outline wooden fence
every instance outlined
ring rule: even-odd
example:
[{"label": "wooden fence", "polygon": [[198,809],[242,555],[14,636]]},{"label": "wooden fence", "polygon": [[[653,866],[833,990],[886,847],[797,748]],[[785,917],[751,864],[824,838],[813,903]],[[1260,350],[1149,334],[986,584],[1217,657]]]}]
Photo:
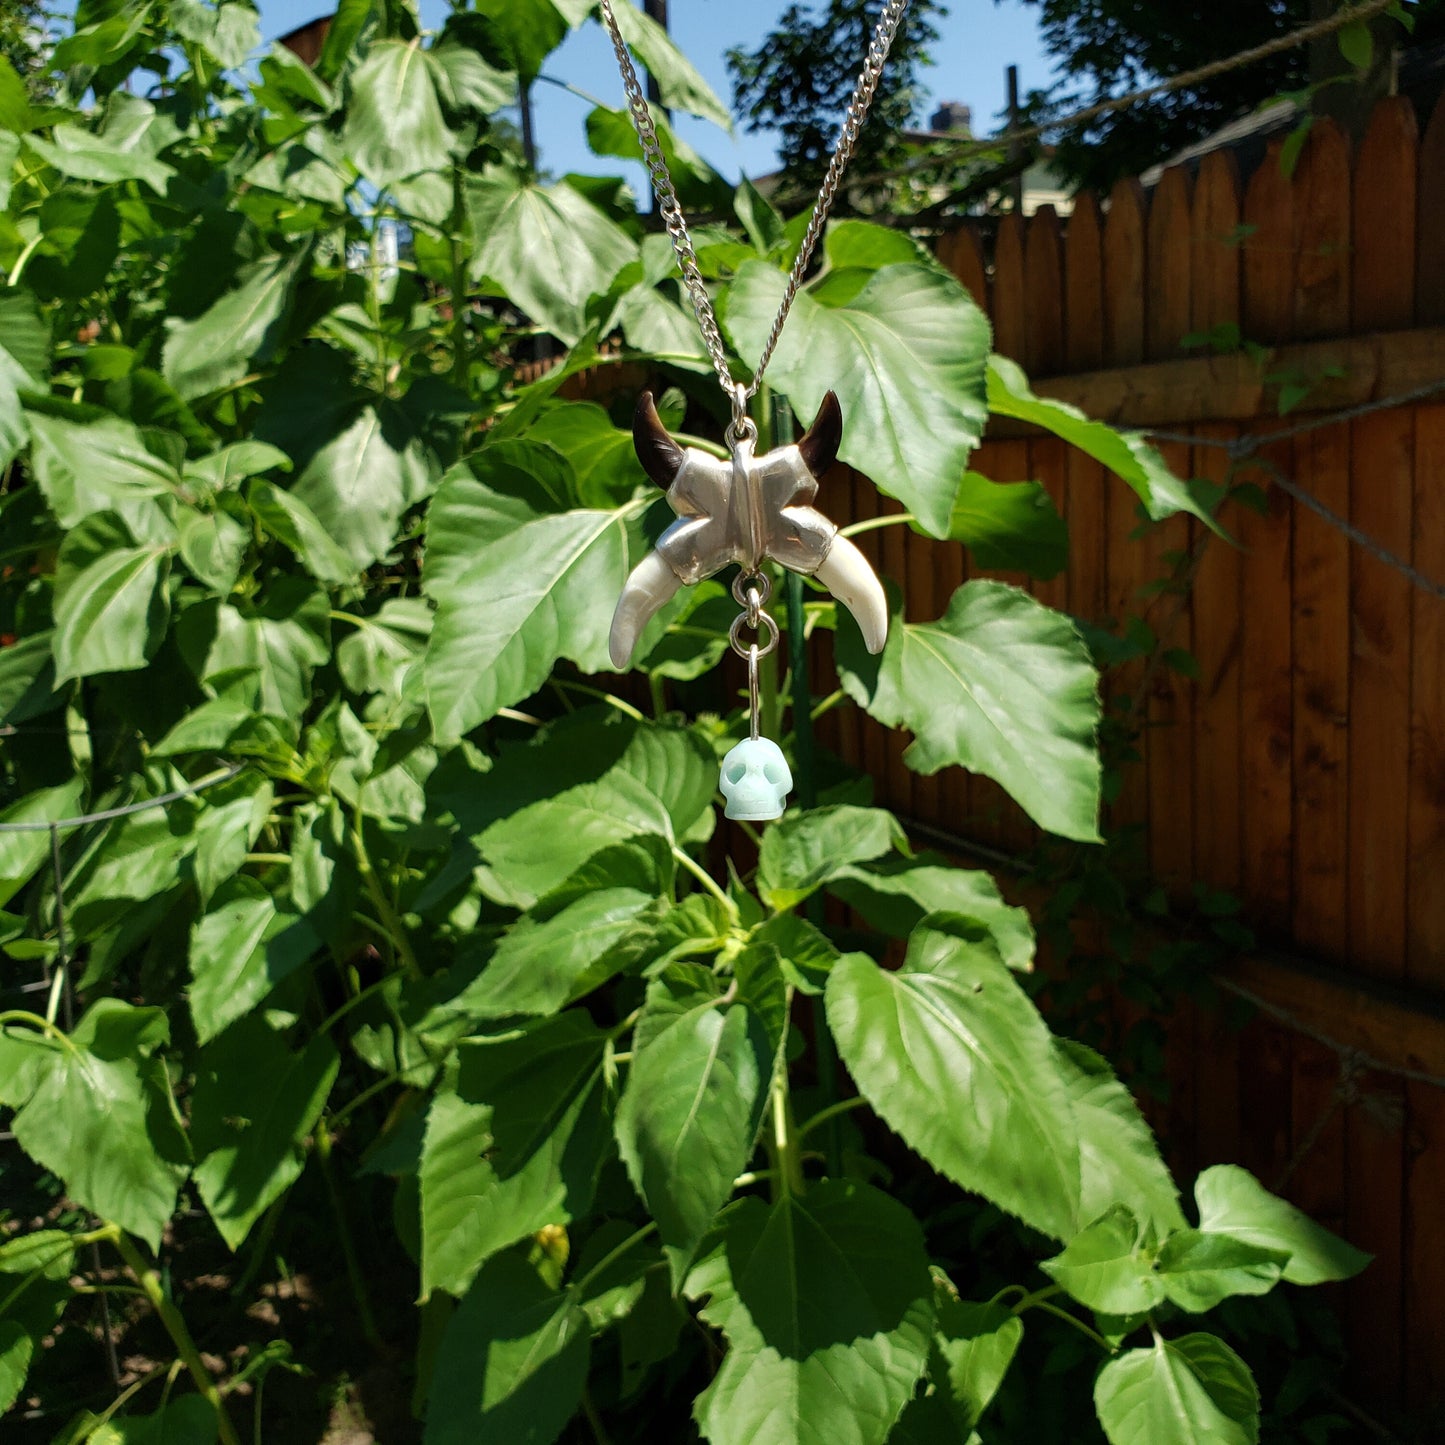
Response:
[{"label": "wooden fence", "polygon": [[[1016,428],[992,430],[975,463],[995,480],[1041,479],[1069,521],[1072,560],[1066,576],[1031,590],[1091,622],[1143,614],[1168,645],[1192,653],[1198,676],[1135,664],[1115,687],[1138,695],[1146,724],[1113,821],[1142,828],[1153,875],[1176,893],[1196,879],[1239,894],[1268,954],[1242,961],[1225,979],[1267,1007],[1242,1033],[1209,1015],[1186,1010],[1169,1025],[1173,1095],[1159,1123],[1184,1168],[1237,1160],[1377,1257],[1363,1276],[1340,1292],[1357,1397],[1415,1439],[1445,1437],[1445,848],[1445,394],[1296,432],[1337,412],[1445,381],[1445,105],[1421,138],[1407,101],[1382,102],[1356,150],[1330,121],[1317,124],[1291,176],[1276,144],[1257,172],[1242,180],[1227,151],[1165,173],[1151,193],[1126,181],[1102,203],[1085,195],[1065,223],[1049,210],[947,235],[938,253],[992,316],[998,350],[1023,362],[1041,390],[1113,421],[1198,438],[1161,448],[1180,474],[1226,480],[1231,454],[1210,442],[1279,434],[1236,479],[1258,482],[1268,503],[1263,514],[1235,505],[1224,518],[1241,545],[1205,544],[1186,592],[1150,590],[1203,540],[1186,518],[1140,532],[1134,496],[1097,465],[1043,435]],[[824,741],[879,778],[879,799],[914,821],[1011,853],[1027,850],[1034,830],[996,787],[955,770],[922,780],[902,766],[902,741],[853,716],[826,717]],[[967,572],[962,548],[924,541],[895,526],[859,538],[905,589],[910,617],[935,617]],[[1251,346],[1227,355],[1183,348],[1184,338],[1233,330]],[[853,518],[898,509],[854,478]],[[1366,545],[1289,494],[1274,478],[1291,482],[1372,543]]]}]

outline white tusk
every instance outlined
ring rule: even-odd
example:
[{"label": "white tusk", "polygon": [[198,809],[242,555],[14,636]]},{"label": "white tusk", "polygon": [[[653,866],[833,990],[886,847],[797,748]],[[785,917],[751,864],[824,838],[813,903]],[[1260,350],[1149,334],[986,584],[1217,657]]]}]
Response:
[{"label": "white tusk", "polygon": [[629,575],[616,607],[610,629],[609,652],[613,666],[621,671],[629,666],[640,635],[658,611],[676,594],[682,583],[660,554],[653,551],[648,553]]},{"label": "white tusk", "polygon": [[853,614],[859,625],[867,650],[872,654],[880,653],[886,643],[889,623],[888,605],[883,587],[863,554],[851,541],[840,534],[834,538],[828,553],[814,575]]}]

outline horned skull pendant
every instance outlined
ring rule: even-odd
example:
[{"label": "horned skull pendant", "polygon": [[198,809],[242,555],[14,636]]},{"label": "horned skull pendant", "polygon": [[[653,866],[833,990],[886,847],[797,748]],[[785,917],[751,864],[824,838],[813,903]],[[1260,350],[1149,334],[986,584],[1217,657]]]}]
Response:
[{"label": "horned skull pendant", "polygon": [[856,618],[869,653],[881,652],[887,637],[888,609],[883,587],[859,549],[839,532],[837,526],[811,505],[821,477],[835,460],[842,435],[841,409],[835,395],[829,391],[812,426],[799,442],[755,456],[751,439],[739,440],[729,461],[677,444],[660,422],[651,393],[642,394],[635,413],[633,442],[646,473],[663,488],[677,517],[628,577],[613,617],[608,645],[613,666],[626,669],[647,622],[685,585],[694,585],[734,562],[751,573],[767,558],[798,574],[817,577]]}]

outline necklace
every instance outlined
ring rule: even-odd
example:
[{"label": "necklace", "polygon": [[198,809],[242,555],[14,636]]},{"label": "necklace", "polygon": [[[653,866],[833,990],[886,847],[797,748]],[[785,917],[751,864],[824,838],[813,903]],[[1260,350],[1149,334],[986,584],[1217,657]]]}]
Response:
[{"label": "necklace", "polygon": [[[640,396],[634,422],[634,446],[645,471],[665,492],[677,518],[631,573],[616,607],[610,633],[611,661],[625,669],[648,622],[684,586],[692,586],[735,562],[741,567],[731,589],[742,610],[730,630],[731,647],[748,663],[750,734],[723,759],[721,784],[728,818],[759,821],[780,817],[793,779],[780,747],[759,735],[759,663],[779,644],[778,626],[765,608],[772,591],[763,560],[818,579],[855,615],[870,653],[882,650],[888,631],[888,606],[882,587],[863,555],[813,503],[820,478],[836,459],[844,422],[836,394],[827,393],[814,423],[799,442],[756,456],[757,426],[748,415],[827,220],[909,0],[885,0],[834,151],[751,383],[736,381],[648,105],[609,0],[598,2],[617,57],[630,112],[688,297],[732,415],[725,434],[730,460],[679,445],[664,429],[650,393]],[[751,643],[742,641],[744,627],[755,635]]]}]

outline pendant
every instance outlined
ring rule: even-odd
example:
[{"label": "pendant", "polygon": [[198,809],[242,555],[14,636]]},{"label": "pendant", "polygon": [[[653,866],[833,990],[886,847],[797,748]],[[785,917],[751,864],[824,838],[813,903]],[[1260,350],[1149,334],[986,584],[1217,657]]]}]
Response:
[{"label": "pendant", "polygon": [[[724,759],[722,784],[729,818],[767,819],[779,817],[792,780],[780,748],[758,735],[757,665],[777,644],[777,626],[764,608],[771,588],[759,567],[767,559],[801,575],[817,577],[856,618],[869,653],[879,653],[887,640],[888,608],[884,590],[863,554],[813,505],[819,479],[835,461],[842,434],[841,410],[835,394],[829,391],[811,428],[799,442],[755,456],[756,427],[745,415],[745,393],[740,386],[734,399],[734,421],[726,433],[732,456],[722,460],[698,449],[681,447],[663,428],[650,392],[640,397],[634,421],[634,446],[646,473],[663,488],[677,517],[628,577],[611,623],[609,650],[614,667],[626,668],[645,626],[682,586],[693,586],[735,562],[741,569],[732,591],[744,610],[732,627],[733,648],[749,661],[750,735]],[[741,643],[742,625],[769,631],[767,645]]]}]

